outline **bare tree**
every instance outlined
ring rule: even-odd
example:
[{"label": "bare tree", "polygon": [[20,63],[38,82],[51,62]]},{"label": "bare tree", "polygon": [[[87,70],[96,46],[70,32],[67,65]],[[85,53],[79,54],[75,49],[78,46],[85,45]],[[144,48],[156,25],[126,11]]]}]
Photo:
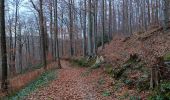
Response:
[{"label": "bare tree", "polygon": [[6,48],[7,50],[6,45],[6,41],[5,26],[5,4],[4,0],[0,0],[0,33],[1,37],[0,35],[1,39],[0,37],[1,41],[1,50],[2,64],[2,81],[1,88],[5,91],[9,90],[8,89],[7,78],[8,74],[7,69],[8,71],[7,64],[7,52]]},{"label": "bare tree", "polygon": [[84,10],[83,23],[84,23],[83,28],[83,54],[85,58],[87,51],[86,50],[87,46],[86,41],[87,40],[86,37],[86,23],[87,17],[86,19],[87,13],[86,9],[87,11],[87,0],[84,0]]},{"label": "bare tree", "polygon": [[102,32],[101,39],[102,49],[104,49],[104,42],[105,28],[105,0],[102,0]]},{"label": "bare tree", "polygon": [[57,1],[59,0],[55,0],[55,19],[54,17],[55,21],[55,36],[56,42],[56,46],[57,56],[56,54],[58,64],[58,68],[61,68],[60,57],[59,53],[60,54],[59,50],[59,46],[58,33],[58,19],[57,18],[58,14],[57,10],[58,12],[58,7],[57,9],[58,5],[57,3],[59,3]]},{"label": "bare tree", "polygon": [[44,21],[43,8],[43,0],[39,0],[39,7],[38,7],[34,4],[33,0],[30,0],[30,1],[32,4],[34,8],[38,13],[39,18],[40,32],[42,40],[41,39],[42,44],[43,58],[43,62],[45,70],[47,67],[46,54],[46,42],[45,38],[46,40],[45,35]]},{"label": "bare tree", "polygon": [[169,18],[169,12],[168,14],[169,10],[169,3],[170,1],[169,0],[165,0],[163,1],[164,3],[164,30],[167,30]]},{"label": "bare tree", "polygon": [[92,52],[93,52],[92,47],[92,33],[93,31],[92,26],[93,22],[92,17],[92,4],[91,0],[88,0],[88,56],[92,56],[93,55]]}]

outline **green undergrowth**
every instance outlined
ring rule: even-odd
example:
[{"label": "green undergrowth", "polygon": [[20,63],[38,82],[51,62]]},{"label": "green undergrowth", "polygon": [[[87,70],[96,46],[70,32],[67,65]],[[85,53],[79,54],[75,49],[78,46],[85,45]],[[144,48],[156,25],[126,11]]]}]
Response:
[{"label": "green undergrowth", "polygon": [[107,97],[111,95],[111,92],[107,90],[105,90],[102,94],[102,96]]},{"label": "green undergrowth", "polygon": [[170,100],[170,81],[163,81],[165,82],[161,82],[159,86],[160,87],[158,87],[153,90],[151,96],[147,99],[150,100]]},{"label": "green undergrowth", "polygon": [[[146,67],[146,64],[142,62],[139,58],[135,57],[137,58],[131,59],[131,58],[125,62],[122,66],[115,68],[109,64],[105,65],[105,71],[115,79],[114,85],[113,86],[113,90],[119,92],[123,91],[122,90],[122,87],[126,86],[130,89],[134,89],[137,90],[138,93],[140,93],[143,91],[147,91],[151,94],[150,95],[148,98],[148,100],[170,100],[170,81],[166,79],[160,81],[160,85],[153,90],[150,90],[150,71],[148,67]],[[141,100],[140,96],[133,96],[129,95],[127,96],[126,94],[121,97],[117,97],[120,99],[124,100],[126,98],[127,100],[127,98],[131,100]],[[164,60],[166,61],[170,59],[170,54],[169,56],[168,54],[164,56]]]},{"label": "green undergrowth", "polygon": [[96,63],[96,57],[91,57],[93,58],[88,59],[90,58],[84,58],[74,59],[70,60],[70,63],[74,66],[79,67],[83,67],[88,68],[84,71],[86,72],[81,73],[81,76],[84,77],[90,75],[90,74],[93,70],[97,69],[101,66],[102,62],[97,64]]},{"label": "green undergrowth", "polygon": [[33,70],[41,69],[44,65],[42,63],[38,63],[40,64],[37,64],[33,66],[29,66],[29,67],[24,69],[21,73],[22,74],[26,73],[30,71],[35,71]]},{"label": "green undergrowth", "polygon": [[142,100],[140,96],[130,96],[130,100]]},{"label": "green undergrowth", "polygon": [[121,86],[126,85],[129,89],[133,89],[134,88],[138,90],[139,92],[141,91],[148,90],[149,88],[150,83],[149,82],[149,70],[145,65],[139,58],[135,57],[133,58],[131,58],[124,63],[121,67],[115,68],[111,67],[111,65],[107,65],[106,69],[107,73],[108,73],[114,78],[115,78],[116,81],[114,85],[114,89],[116,92],[118,88],[119,90]]},{"label": "green undergrowth", "polygon": [[112,75],[113,73],[113,66],[112,65],[107,63],[107,64],[104,65],[104,69],[107,74]]},{"label": "green undergrowth", "polygon": [[[169,77],[168,75],[165,79],[161,80],[159,86],[158,86],[151,91],[151,96],[147,99],[150,100],[170,100],[170,81],[169,79],[168,81]],[[165,62],[170,62],[170,53],[168,53],[163,56]],[[168,74],[168,69],[169,71],[168,67],[167,70],[166,68],[167,72],[163,71]]]},{"label": "green undergrowth", "polygon": [[170,61],[170,53],[166,53],[168,54],[164,55],[164,60],[166,61]]},{"label": "green undergrowth", "polygon": [[105,77],[103,77],[99,78],[99,80],[97,82],[99,86],[104,85],[106,82],[104,78]]},{"label": "green undergrowth", "polygon": [[82,57],[84,58],[76,59],[72,59],[71,61],[72,65],[76,65],[80,67],[89,67],[93,65],[95,63],[96,59],[97,58],[93,58],[89,59]]},{"label": "green undergrowth", "polygon": [[57,78],[56,77],[57,70],[50,70],[43,73],[43,74],[39,76],[36,80],[33,81],[24,88],[21,90],[17,92],[13,93],[9,96],[4,98],[4,100],[21,100],[23,99],[31,93],[38,89],[38,88],[42,87],[46,85],[48,85],[48,83]]},{"label": "green undergrowth", "polygon": [[[38,63],[34,65],[30,64],[29,65],[29,66],[21,71],[20,74],[24,74],[28,72],[32,71],[43,68],[44,66],[44,64],[42,63]],[[47,65],[51,63],[53,63],[49,61],[48,60]]]},{"label": "green undergrowth", "polygon": [[86,77],[86,76],[90,75],[90,74],[92,71],[93,70],[89,68],[87,69],[86,70],[86,71],[82,73],[81,74],[82,77]]}]

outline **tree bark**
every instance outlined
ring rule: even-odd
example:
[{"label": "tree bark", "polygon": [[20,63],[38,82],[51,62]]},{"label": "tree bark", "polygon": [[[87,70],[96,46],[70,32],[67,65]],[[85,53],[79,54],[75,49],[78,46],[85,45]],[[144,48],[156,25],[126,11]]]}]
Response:
[{"label": "tree bark", "polygon": [[69,0],[69,19],[70,21],[69,26],[69,30],[70,34],[69,32],[70,44],[70,56],[73,56],[74,55],[73,42],[73,6],[72,8],[73,4],[72,6],[73,2],[72,0]]},{"label": "tree bark", "polygon": [[168,13],[169,9],[168,11],[169,7],[169,3],[170,1],[169,0],[165,0],[163,1],[164,3],[164,25],[163,26],[165,31],[166,31],[168,27],[169,15]]},{"label": "tree bark", "polygon": [[83,53],[84,57],[85,57],[87,53],[86,48],[87,48],[86,39],[87,41],[86,36],[86,17],[87,13],[86,12],[87,8],[86,5],[87,7],[86,0],[84,0],[84,16],[83,20],[84,24],[83,29]]},{"label": "tree bark", "polygon": [[59,47],[58,34],[58,24],[57,15],[58,17],[57,8],[58,7],[57,2],[59,0],[55,0],[55,33],[56,41],[56,45],[57,53],[56,51],[57,55],[58,68],[61,69],[60,57],[59,53],[60,55],[59,51]]},{"label": "tree bark", "polygon": [[1,49],[2,63],[2,80],[1,89],[2,87],[3,91],[7,91],[8,89],[8,85],[7,78],[8,74],[7,69],[8,71],[7,64],[7,54],[6,45],[6,41],[5,26],[5,4],[4,0],[0,0],[0,28],[1,42]]},{"label": "tree bark", "polygon": [[92,9],[91,0],[88,0],[88,7],[89,5],[88,9],[89,7],[88,12],[88,56],[92,56],[92,51],[93,53],[92,46],[92,22],[93,24],[92,20],[92,16],[91,12],[92,14],[91,9]]},{"label": "tree bark", "polygon": [[40,27],[42,42],[41,40],[42,44],[43,54],[43,59],[44,69],[47,69],[47,65],[46,56],[46,44],[45,35],[44,22],[43,9],[43,3],[42,5],[43,1],[44,0],[39,0],[40,6],[39,4],[40,8],[38,14],[39,12],[39,19]]},{"label": "tree bark", "polygon": [[102,36],[101,37],[102,49],[104,49],[104,42],[105,28],[105,0],[102,0]]}]

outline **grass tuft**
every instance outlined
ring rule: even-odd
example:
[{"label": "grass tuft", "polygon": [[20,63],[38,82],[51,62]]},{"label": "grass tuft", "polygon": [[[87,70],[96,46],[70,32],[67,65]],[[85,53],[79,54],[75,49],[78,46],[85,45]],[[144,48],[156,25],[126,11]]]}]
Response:
[{"label": "grass tuft", "polygon": [[48,83],[56,78],[56,70],[50,70],[45,72],[35,80],[32,82],[26,87],[19,91],[14,93],[7,97],[3,98],[3,100],[21,100],[28,96],[28,95],[36,90],[41,87],[48,84]]}]

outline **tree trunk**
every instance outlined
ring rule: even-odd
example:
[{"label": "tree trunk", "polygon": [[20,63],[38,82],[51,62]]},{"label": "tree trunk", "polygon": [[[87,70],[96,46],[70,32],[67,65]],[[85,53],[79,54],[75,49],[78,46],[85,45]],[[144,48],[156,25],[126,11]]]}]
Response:
[{"label": "tree trunk", "polygon": [[59,47],[58,34],[58,24],[57,15],[58,17],[57,9],[58,5],[57,4],[57,0],[55,0],[55,30],[56,44],[57,53],[56,51],[57,55],[58,68],[62,69],[61,68],[60,57],[59,53],[60,55],[59,51]]},{"label": "tree trunk", "polygon": [[104,42],[105,28],[105,0],[102,0],[102,36],[101,37],[102,49],[104,49]]},{"label": "tree trunk", "polygon": [[5,4],[4,0],[0,0],[0,28],[1,42],[1,49],[2,63],[2,81],[1,88],[5,91],[9,90],[8,89],[8,85],[7,78],[8,75],[7,70],[8,70],[7,65],[7,57],[6,42],[5,27]]},{"label": "tree trunk", "polygon": [[94,3],[94,24],[93,22],[94,26],[94,47],[93,52],[95,56],[97,53],[97,25],[98,27],[97,22],[97,18],[98,20],[97,16],[98,4],[98,0],[95,0]]},{"label": "tree trunk", "polygon": [[86,17],[87,13],[86,12],[87,9],[86,5],[87,7],[86,0],[84,0],[84,16],[83,20],[84,24],[83,29],[83,53],[84,57],[85,57],[87,53],[86,48],[87,48],[86,39]]},{"label": "tree trunk", "polygon": [[44,18],[43,13],[43,9],[42,4],[43,0],[39,0],[40,4],[39,7],[40,5],[39,16],[40,29],[41,33],[40,32],[42,40],[41,42],[42,42],[43,55],[43,59],[44,69],[48,68],[47,67],[46,54],[46,44],[45,35],[44,24],[44,20],[43,16]]},{"label": "tree trunk", "polygon": [[91,0],[88,0],[88,7],[89,5],[88,9],[89,7],[88,12],[88,56],[92,56],[92,51],[93,53],[92,46],[92,22],[93,24],[92,20],[92,16],[91,12],[92,14],[91,9],[92,9]]},{"label": "tree trunk", "polygon": [[165,0],[163,1],[164,3],[164,26],[163,24],[164,30],[167,30],[168,26],[169,16],[168,12],[169,12],[168,8],[169,10],[169,3],[170,1],[169,0]]},{"label": "tree trunk", "polygon": [[50,13],[50,28],[51,42],[51,49],[52,59],[54,59],[54,55],[53,57],[54,53],[53,44],[53,12],[52,5],[53,1],[54,0],[50,1],[49,5],[51,6],[49,7]]},{"label": "tree trunk", "polygon": [[109,41],[111,41],[112,37],[112,0],[109,0]]},{"label": "tree trunk", "polygon": [[72,8],[73,4],[72,6],[73,2],[72,0],[69,0],[69,19],[70,21],[69,26],[69,30],[70,34],[69,32],[70,44],[70,56],[73,56],[74,55],[73,44],[73,6]]},{"label": "tree trunk", "polygon": [[23,62],[22,57],[22,42],[21,29],[21,24],[19,24],[19,33],[18,40],[19,44],[18,42],[19,46],[18,50],[19,52],[19,62],[20,72],[22,73],[23,70],[22,65],[22,60]]}]

